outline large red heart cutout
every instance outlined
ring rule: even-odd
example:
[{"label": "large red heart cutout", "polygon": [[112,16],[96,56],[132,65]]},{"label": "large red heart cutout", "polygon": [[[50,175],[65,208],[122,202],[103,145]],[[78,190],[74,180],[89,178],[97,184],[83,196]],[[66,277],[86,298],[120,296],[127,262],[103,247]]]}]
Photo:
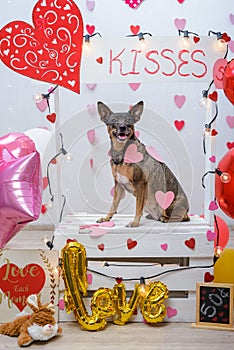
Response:
[{"label": "large red heart cutout", "polygon": [[33,263],[26,265],[23,269],[14,264],[9,262],[6,264],[1,266],[0,271],[0,288],[2,291],[21,312],[26,306],[26,300],[28,296],[32,294],[36,294],[40,292],[44,286],[46,278],[45,272],[41,266],[37,264]]},{"label": "large red heart cutout", "polygon": [[80,66],[82,50],[83,34],[83,20],[79,9],[75,3],[71,0],[41,0],[36,3],[32,13],[32,18],[34,27],[27,23],[22,21],[14,21],[9,23],[2,28],[0,32],[0,57],[3,63],[13,70],[18,73],[34,79],[59,85],[78,93],[80,92]]}]

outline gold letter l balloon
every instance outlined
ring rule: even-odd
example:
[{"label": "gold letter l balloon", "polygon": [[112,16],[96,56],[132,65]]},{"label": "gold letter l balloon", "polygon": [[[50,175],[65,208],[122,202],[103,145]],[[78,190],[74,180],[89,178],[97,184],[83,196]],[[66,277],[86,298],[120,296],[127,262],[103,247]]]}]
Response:
[{"label": "gold letter l balloon", "polygon": [[140,289],[140,285],[137,283],[128,303],[126,301],[126,290],[123,283],[115,285],[113,289],[107,288],[99,288],[93,295],[91,301],[91,308],[92,314],[89,315],[83,301],[83,297],[87,292],[87,275],[86,277],[87,267],[86,252],[84,247],[80,243],[72,241],[65,246],[62,251],[62,269],[65,286],[65,295],[64,295],[66,310],[69,314],[72,310],[78,322],[83,329],[95,331],[103,329],[107,322],[107,317],[115,315],[118,317],[114,320],[114,324],[123,325],[129,320],[139,303],[143,317],[149,323],[162,322],[165,315],[165,306],[163,302],[168,296],[168,289],[162,282],[153,282],[145,286],[145,292],[143,296]]}]

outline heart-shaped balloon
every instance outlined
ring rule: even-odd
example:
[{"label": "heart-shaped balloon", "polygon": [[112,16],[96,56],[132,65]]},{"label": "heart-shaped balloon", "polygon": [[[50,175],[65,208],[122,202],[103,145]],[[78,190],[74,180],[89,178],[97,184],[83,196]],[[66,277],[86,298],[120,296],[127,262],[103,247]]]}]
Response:
[{"label": "heart-shaped balloon", "polygon": [[230,102],[234,105],[234,59],[232,59],[227,65],[225,68],[223,76],[223,89],[226,96]]},{"label": "heart-shaped balloon", "polygon": [[59,85],[78,93],[80,92],[80,65],[82,49],[83,35],[83,23],[81,13],[74,1],[55,0],[45,1],[40,0],[36,4],[32,13],[32,18],[34,27],[25,22],[18,20],[9,23],[2,28],[0,32],[0,57],[3,63],[13,70],[18,73],[34,79]]}]

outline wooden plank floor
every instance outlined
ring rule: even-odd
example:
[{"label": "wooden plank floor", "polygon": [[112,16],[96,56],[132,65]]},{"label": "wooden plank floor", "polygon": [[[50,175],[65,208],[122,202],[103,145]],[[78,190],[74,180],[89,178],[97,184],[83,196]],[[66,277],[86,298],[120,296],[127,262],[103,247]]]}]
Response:
[{"label": "wooden plank floor", "polygon": [[[232,350],[234,347],[234,332],[226,331],[218,331],[198,329],[193,329],[189,323],[167,323],[151,326],[145,324],[133,323],[129,323],[124,326],[117,326],[110,323],[104,330],[97,332],[82,331],[77,323],[62,323],[63,333],[62,335],[54,338],[47,342],[42,342],[32,343],[29,348],[31,349],[62,350],[89,350],[93,349],[98,350],[106,349],[117,350],[121,349],[126,350],[141,350],[145,349],[156,350],[209,350]],[[0,335],[0,349],[19,349],[16,338]]]}]

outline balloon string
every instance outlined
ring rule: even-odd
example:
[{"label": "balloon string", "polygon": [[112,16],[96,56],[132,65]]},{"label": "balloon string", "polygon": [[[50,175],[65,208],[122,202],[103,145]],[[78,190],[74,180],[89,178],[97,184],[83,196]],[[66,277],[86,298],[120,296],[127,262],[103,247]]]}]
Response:
[{"label": "balloon string", "polygon": [[[171,269],[164,271],[154,275],[151,275],[144,278],[147,279],[151,279],[156,278],[168,273],[178,272],[186,270],[199,269],[197,268],[206,269],[214,267],[215,263],[211,264],[213,265],[196,266],[180,267],[182,268]],[[116,277],[100,272],[89,268],[87,268],[88,271],[104,277],[112,279],[116,279]],[[132,278],[122,278],[122,281],[138,281],[139,279],[139,277],[137,277]]]}]

